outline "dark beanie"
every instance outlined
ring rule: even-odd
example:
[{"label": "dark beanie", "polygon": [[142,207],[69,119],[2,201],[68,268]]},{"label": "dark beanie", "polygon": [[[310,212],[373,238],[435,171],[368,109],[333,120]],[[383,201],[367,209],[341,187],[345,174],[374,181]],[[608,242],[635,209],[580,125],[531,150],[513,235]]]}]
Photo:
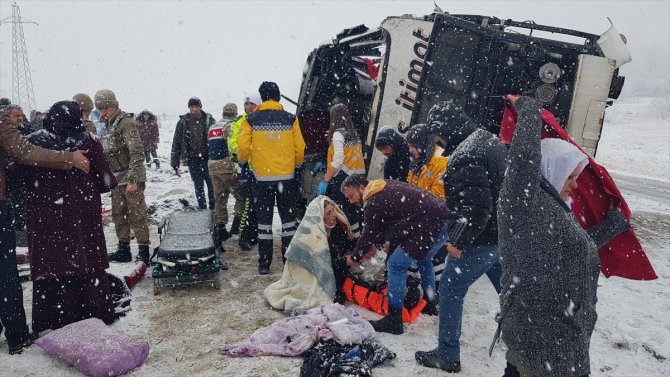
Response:
[{"label": "dark beanie", "polygon": [[44,129],[56,135],[67,136],[77,135],[78,134],[86,131],[81,121],[82,113],[79,104],[74,101],[59,101],[52,105],[46,115],[44,122]]},{"label": "dark beanie", "polygon": [[188,107],[194,106],[201,107],[202,107],[202,104],[200,99],[196,97],[193,97],[189,99],[188,103]]},{"label": "dark beanie", "polygon": [[262,101],[266,101],[271,100],[279,101],[281,97],[280,96],[280,92],[279,88],[277,84],[273,82],[264,81],[259,87],[259,91]]}]

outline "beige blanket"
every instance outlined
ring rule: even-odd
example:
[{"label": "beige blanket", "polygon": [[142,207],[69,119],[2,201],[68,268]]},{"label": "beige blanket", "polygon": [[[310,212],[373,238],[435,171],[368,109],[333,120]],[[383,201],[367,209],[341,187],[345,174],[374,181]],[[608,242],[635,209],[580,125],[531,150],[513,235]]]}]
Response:
[{"label": "beige blanket", "polygon": [[281,279],[267,287],[264,291],[264,295],[273,308],[289,312],[300,312],[323,304],[332,302],[335,295],[335,280],[332,268],[328,240],[328,233],[323,220],[325,203],[329,202],[334,204],[338,220],[349,225],[346,217],[341,209],[328,198],[324,196],[319,196],[310,203],[285,254],[287,260],[285,264]]}]

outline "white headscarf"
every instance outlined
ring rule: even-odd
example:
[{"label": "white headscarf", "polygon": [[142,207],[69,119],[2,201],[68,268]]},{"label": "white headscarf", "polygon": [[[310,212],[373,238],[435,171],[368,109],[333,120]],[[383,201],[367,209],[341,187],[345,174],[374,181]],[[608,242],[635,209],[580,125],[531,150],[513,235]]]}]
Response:
[{"label": "white headscarf", "polygon": [[580,171],[588,165],[588,157],[576,147],[568,142],[561,139],[553,138],[546,138],[541,141],[541,152],[542,156],[541,163],[541,170],[542,174],[556,190],[560,194],[567,179],[577,166],[580,166]]}]

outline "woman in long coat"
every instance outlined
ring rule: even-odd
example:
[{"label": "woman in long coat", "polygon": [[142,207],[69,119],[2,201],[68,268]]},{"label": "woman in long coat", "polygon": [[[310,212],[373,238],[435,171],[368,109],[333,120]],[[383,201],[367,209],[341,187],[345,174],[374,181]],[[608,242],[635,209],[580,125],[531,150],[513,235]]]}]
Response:
[{"label": "woman in long coat", "polygon": [[136,118],[137,123],[138,122],[140,133],[145,155],[145,162],[149,168],[152,162],[156,164],[156,169],[160,168],[160,165],[156,151],[159,143],[159,130],[157,122],[157,117],[151,112],[147,110],[143,110]]},{"label": "woman in long coat", "polygon": [[109,283],[105,270],[109,267],[101,217],[101,194],[116,186],[117,182],[110,168],[100,143],[92,139],[81,122],[81,111],[78,104],[72,101],[62,101],[54,104],[49,111],[44,123],[44,129],[30,135],[30,141],[34,144],[48,149],[64,151],[86,150],[91,166],[89,175],[75,169],[59,171],[27,167],[28,196],[27,209],[28,243],[31,260],[31,271],[33,282],[33,297],[32,326],[33,332],[55,329],[86,318],[96,317],[111,325],[115,318]]},{"label": "woman in long coat", "polygon": [[570,192],[577,187],[577,178],[588,162],[587,156],[576,147],[560,139],[541,139],[540,101],[526,97],[516,98],[511,96],[507,99],[514,105],[518,114],[518,121],[509,155],[508,167],[500,195],[498,207],[499,244],[503,266],[500,325],[502,338],[507,346],[505,377],[520,376],[585,376],[590,374],[589,346],[596,319],[597,286],[600,265],[597,250],[617,234],[630,228],[627,220],[620,212],[611,210],[605,220],[594,228],[583,230],[570,209]]}]

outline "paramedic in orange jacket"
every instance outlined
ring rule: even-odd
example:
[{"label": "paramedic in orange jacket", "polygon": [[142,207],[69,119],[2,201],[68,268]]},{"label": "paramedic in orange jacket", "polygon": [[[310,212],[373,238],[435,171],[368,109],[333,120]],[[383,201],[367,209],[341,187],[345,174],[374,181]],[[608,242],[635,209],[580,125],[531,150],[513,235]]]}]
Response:
[{"label": "paramedic in orange jacket", "polygon": [[272,229],[273,209],[276,201],[282,224],[282,233],[281,250],[283,256],[297,227],[294,209],[297,193],[297,187],[294,176],[296,166],[303,164],[305,143],[301,134],[298,119],[295,115],[285,111],[280,103],[280,90],[275,82],[264,82],[258,87],[262,102],[255,112],[243,119],[238,139],[238,159],[241,165],[251,159],[251,167],[256,180],[255,195],[258,226],[259,254],[259,274],[264,275],[269,273],[272,260],[273,244]]},{"label": "paramedic in orange jacket", "polygon": [[407,182],[425,190],[444,200],[445,196],[444,183],[442,178],[445,173],[448,161],[447,157],[439,156],[435,155],[436,148],[433,136],[428,130],[426,125],[419,124],[410,128],[407,133],[406,138],[409,148],[411,159]]}]

